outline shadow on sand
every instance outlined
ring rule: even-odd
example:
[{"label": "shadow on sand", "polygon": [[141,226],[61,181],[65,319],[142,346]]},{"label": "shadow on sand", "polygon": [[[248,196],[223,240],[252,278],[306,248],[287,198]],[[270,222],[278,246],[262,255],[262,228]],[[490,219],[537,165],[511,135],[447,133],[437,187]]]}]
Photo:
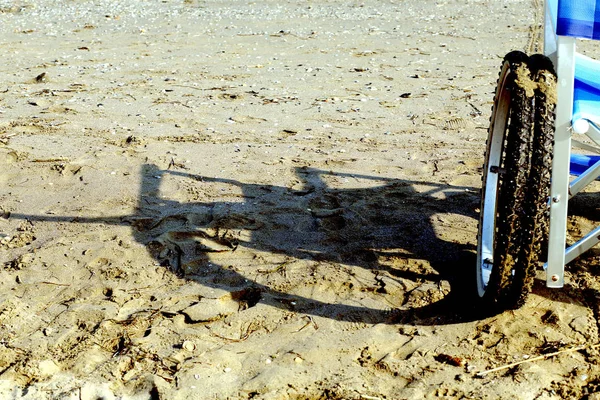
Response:
[{"label": "shadow on sand", "polygon": [[[131,216],[95,218],[14,214],[10,217],[38,221],[52,221],[130,225],[134,239],[142,244],[160,264],[178,276],[209,287],[245,294],[244,300],[249,307],[258,302],[307,314],[339,320],[370,323],[410,323],[424,325],[437,325],[461,322],[475,318],[471,301],[474,279],[473,266],[473,246],[440,239],[431,221],[438,215],[459,215],[474,218],[479,199],[473,188],[324,171],[310,168],[297,168],[296,173],[301,184],[296,188],[246,183],[231,179],[211,178],[173,170],[162,170],[152,164],[142,165],[137,213]],[[432,301],[415,306],[405,303],[397,308],[382,310],[362,306],[331,303],[288,293],[253,280],[240,269],[215,263],[210,254],[226,252],[233,258],[238,254],[251,251],[280,255],[289,259],[338,264],[371,271],[376,278],[384,276],[397,281],[412,282],[414,288],[420,281],[439,286],[443,281],[450,286],[449,292]],[[183,203],[166,199],[161,194],[161,185],[165,179],[181,179],[203,190],[240,193],[230,201]],[[354,179],[365,188],[337,189],[326,184],[328,179]],[[383,294],[387,291],[383,284],[376,290]],[[390,258],[401,262],[389,263]],[[443,191],[445,196],[436,196]]]}]

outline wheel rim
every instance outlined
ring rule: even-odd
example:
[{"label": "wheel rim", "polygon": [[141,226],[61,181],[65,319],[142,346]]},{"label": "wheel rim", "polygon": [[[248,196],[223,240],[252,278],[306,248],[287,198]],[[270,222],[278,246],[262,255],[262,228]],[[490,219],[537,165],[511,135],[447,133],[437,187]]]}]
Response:
[{"label": "wheel rim", "polygon": [[498,191],[500,180],[505,137],[510,107],[510,93],[507,87],[510,68],[510,64],[505,62],[500,73],[493,112],[491,117],[483,179],[483,191],[478,238],[477,261],[477,287],[480,298],[484,295],[488,285],[494,262],[494,256]]}]

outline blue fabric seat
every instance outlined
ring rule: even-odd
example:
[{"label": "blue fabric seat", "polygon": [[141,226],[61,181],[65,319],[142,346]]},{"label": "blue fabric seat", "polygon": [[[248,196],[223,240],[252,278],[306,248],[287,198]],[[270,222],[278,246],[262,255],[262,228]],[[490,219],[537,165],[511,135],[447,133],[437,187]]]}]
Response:
[{"label": "blue fabric seat", "polygon": [[579,176],[584,173],[587,169],[591,168],[596,162],[600,161],[600,156],[596,155],[571,154],[570,161],[570,171],[571,175]]},{"label": "blue fabric seat", "polygon": [[584,119],[597,126],[600,126],[600,62],[577,53],[575,61],[574,99],[572,120]]},{"label": "blue fabric seat", "polygon": [[558,8],[556,28],[557,35],[600,40],[600,0],[558,0]]},{"label": "blue fabric seat", "polygon": [[[557,35],[589,39],[600,40],[600,0],[554,0],[550,7],[556,11],[555,24]],[[577,53],[575,64],[575,76],[574,89],[573,122],[579,119],[584,119],[600,127],[600,62]]]}]

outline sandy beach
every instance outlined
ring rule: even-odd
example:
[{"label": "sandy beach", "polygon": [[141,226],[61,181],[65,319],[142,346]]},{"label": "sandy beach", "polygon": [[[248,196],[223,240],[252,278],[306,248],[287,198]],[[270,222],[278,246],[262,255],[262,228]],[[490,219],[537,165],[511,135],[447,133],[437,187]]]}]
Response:
[{"label": "sandy beach", "polygon": [[[527,0],[486,1],[330,0],[247,1],[185,0],[0,0],[0,399],[335,399],[600,399],[600,352],[598,335],[600,308],[600,251],[593,251],[567,267],[564,289],[546,290],[542,270],[524,307],[486,318],[474,318],[472,297],[482,164],[493,93],[503,55],[512,50],[539,53],[543,2]],[[570,242],[600,218],[592,191],[573,203],[569,226]],[[490,369],[522,361],[516,366],[486,373]]]}]

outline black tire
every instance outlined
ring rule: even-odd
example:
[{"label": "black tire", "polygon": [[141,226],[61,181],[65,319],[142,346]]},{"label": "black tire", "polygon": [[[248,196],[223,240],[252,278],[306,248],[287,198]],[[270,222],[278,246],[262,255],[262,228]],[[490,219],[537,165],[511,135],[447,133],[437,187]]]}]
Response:
[{"label": "black tire", "polygon": [[520,307],[525,301],[532,287],[538,261],[547,259],[547,248],[549,228],[549,211],[548,202],[550,194],[551,169],[554,139],[554,128],[556,101],[556,74],[551,60],[542,55],[534,55],[530,57],[529,65],[533,78],[537,85],[534,94],[534,115],[533,138],[531,152],[531,164],[523,208],[524,212],[523,219],[521,223],[521,241],[520,252],[518,256],[518,267],[514,272],[511,303],[513,307]]},{"label": "black tire", "polygon": [[539,226],[541,235],[540,244],[541,250],[539,254],[540,261],[547,262],[549,233],[550,211],[549,200],[550,196],[551,170],[553,155],[555,122],[556,116],[557,94],[557,75],[552,62],[548,57],[541,55],[531,56],[536,66],[536,80],[538,87],[536,94],[536,102],[538,109],[535,119],[535,124],[537,131],[535,132],[534,145],[541,146],[533,152],[537,157],[531,168],[539,168],[538,177],[544,183],[539,185],[540,189],[540,193],[544,194],[545,200],[541,195],[538,199],[538,204],[546,200],[546,205],[542,220]]},{"label": "black tire", "polygon": [[532,159],[531,154],[532,150],[535,86],[529,67],[529,58],[523,52],[512,52],[507,54],[502,65],[495,96],[490,123],[483,173],[481,210],[478,233],[477,268],[477,292],[487,312],[496,312],[503,309],[516,307],[521,297],[515,295],[524,285],[516,281],[515,275],[519,281],[525,282],[515,271],[522,268],[520,264],[522,255],[521,248],[524,240],[522,224],[526,213],[526,190]]}]

